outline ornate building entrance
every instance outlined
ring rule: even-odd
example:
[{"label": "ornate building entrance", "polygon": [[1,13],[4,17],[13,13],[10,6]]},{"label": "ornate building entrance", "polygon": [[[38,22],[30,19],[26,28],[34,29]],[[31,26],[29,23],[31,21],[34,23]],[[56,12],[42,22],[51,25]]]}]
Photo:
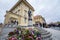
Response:
[{"label": "ornate building entrance", "polygon": [[18,26],[18,20],[15,18],[11,17],[10,19],[10,23],[17,24]]}]

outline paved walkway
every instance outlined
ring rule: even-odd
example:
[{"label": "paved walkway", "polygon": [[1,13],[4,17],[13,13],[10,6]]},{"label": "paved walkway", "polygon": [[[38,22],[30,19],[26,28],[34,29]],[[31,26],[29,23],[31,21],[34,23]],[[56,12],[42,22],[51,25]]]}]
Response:
[{"label": "paved walkway", "polygon": [[16,28],[3,28],[1,35],[1,36],[0,40],[5,40],[5,38],[9,35],[7,34],[15,29]]},{"label": "paved walkway", "polygon": [[51,32],[52,34],[52,36],[53,40],[60,40],[60,31],[58,30],[57,30],[50,28],[43,28],[46,30]]}]

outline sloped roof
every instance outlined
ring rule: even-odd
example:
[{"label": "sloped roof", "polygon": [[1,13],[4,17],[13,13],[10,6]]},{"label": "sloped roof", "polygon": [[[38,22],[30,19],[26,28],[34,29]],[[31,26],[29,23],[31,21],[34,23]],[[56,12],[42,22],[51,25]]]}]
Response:
[{"label": "sloped roof", "polygon": [[41,15],[37,15],[33,17],[35,18],[33,19],[42,18],[45,22],[45,20]]},{"label": "sloped roof", "polygon": [[26,5],[34,11],[34,8],[25,0],[20,0],[8,11],[11,11],[16,7],[23,1]]},{"label": "sloped roof", "polygon": [[33,17],[35,18],[34,19],[38,18],[42,18],[42,16],[41,15],[37,15]]}]

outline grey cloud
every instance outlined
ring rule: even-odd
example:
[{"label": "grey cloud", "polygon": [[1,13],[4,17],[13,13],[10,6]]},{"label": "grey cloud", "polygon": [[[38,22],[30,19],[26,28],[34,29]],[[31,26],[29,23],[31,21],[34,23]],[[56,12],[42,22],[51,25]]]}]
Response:
[{"label": "grey cloud", "polygon": [[0,24],[2,22],[3,24],[4,20],[4,16],[6,12],[6,10],[8,10],[14,5],[16,5],[14,4],[18,1],[16,0],[11,1],[13,0],[0,0]]},{"label": "grey cloud", "polygon": [[[41,15],[45,18],[47,23],[50,22],[54,21],[52,22],[59,21],[60,21],[60,0],[27,0],[34,8],[35,10],[34,15],[38,15],[37,14]],[[1,13],[0,18],[0,22],[3,22],[4,21],[4,17],[6,10],[8,10],[19,0],[7,0],[3,1],[5,0],[0,0],[0,15]],[[2,19],[3,17],[3,21]]]}]

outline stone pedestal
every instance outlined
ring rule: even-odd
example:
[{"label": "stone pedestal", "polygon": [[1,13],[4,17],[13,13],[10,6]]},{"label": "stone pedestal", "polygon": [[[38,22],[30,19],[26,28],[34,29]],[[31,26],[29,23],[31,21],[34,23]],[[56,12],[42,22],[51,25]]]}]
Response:
[{"label": "stone pedestal", "polygon": [[28,23],[28,27],[32,27],[33,25],[31,20],[29,20]]}]

